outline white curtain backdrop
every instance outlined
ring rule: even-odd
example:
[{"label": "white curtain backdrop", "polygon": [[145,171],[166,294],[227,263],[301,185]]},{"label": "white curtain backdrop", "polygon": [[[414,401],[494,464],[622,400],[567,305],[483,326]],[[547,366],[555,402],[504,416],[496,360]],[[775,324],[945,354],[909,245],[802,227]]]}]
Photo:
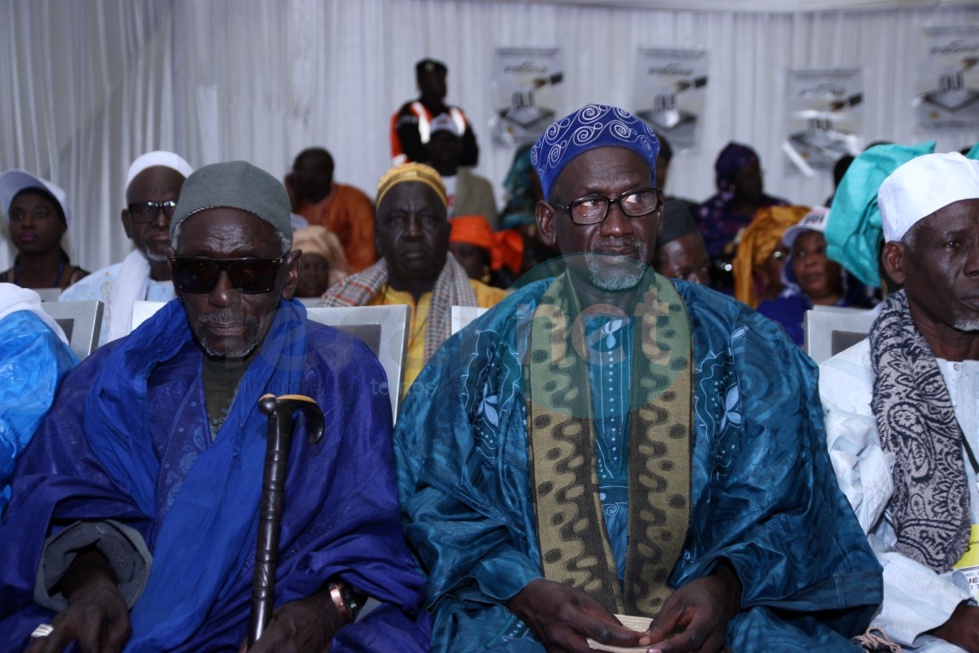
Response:
[{"label": "white curtain backdrop", "polygon": [[[700,149],[675,156],[669,181],[672,193],[701,201],[713,192],[713,160],[729,139],[751,144],[762,156],[767,190],[801,204],[821,204],[833,188],[828,174],[806,179],[789,167],[779,147],[785,135],[785,79],[789,69],[844,67],[864,68],[864,139],[919,142],[936,136],[915,132],[912,104],[915,62],[922,26],[979,24],[979,3],[956,0],[851,0],[861,10],[759,11],[767,0],[744,4],[753,11],[709,10],[738,3],[713,0],[683,3],[692,9],[633,8],[679,4],[622,0],[607,7],[595,3],[453,0],[0,0],[0,170],[22,167],[65,187],[75,216],[68,232],[72,259],[91,270],[121,259],[130,248],[119,224],[126,167],[133,158],[150,149],[173,149],[196,165],[245,158],[281,179],[298,150],[317,144],[329,148],[337,162],[336,180],[357,185],[370,195],[389,162],[389,119],[401,102],[416,96],[413,62],[429,55],[449,64],[449,101],[466,109],[482,146],[478,171],[498,187],[511,161],[513,151],[491,145],[488,124],[494,111],[489,75],[493,49],[508,46],[557,46],[564,49],[566,112],[590,100],[629,106],[638,47],[705,47],[709,53],[709,80]],[[940,150],[958,149],[979,141],[979,134],[955,132],[938,136]],[[0,269],[9,266],[13,249],[0,247]],[[814,6],[818,0],[796,0],[795,6]],[[892,9],[866,10],[885,3]]]}]

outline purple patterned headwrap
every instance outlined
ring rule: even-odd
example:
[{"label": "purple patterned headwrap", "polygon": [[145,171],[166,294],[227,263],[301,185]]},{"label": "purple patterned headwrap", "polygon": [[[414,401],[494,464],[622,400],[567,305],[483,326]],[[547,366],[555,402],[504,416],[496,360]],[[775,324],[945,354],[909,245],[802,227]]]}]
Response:
[{"label": "purple patterned headwrap", "polygon": [[622,147],[637,152],[648,164],[655,180],[655,161],[659,147],[657,138],[644,122],[623,109],[599,104],[589,104],[549,126],[534,145],[531,151],[531,162],[539,177],[545,198],[549,198],[552,185],[565,166],[576,157],[590,150],[603,147]]},{"label": "purple patterned headwrap", "polygon": [[723,192],[729,190],[738,171],[750,164],[759,162],[759,157],[751,147],[733,142],[728,143],[718,156],[715,163],[715,181],[717,189]]}]

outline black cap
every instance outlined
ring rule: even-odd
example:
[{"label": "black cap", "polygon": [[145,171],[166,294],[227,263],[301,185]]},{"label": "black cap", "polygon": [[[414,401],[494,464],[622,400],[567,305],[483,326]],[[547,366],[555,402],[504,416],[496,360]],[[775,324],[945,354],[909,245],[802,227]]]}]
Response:
[{"label": "black cap", "polygon": [[692,212],[689,204],[682,200],[668,199],[664,202],[662,226],[655,245],[660,246],[684,236],[699,232],[695,217]]},{"label": "black cap", "polygon": [[416,63],[416,76],[420,76],[434,72],[438,72],[443,74],[447,74],[447,68],[445,64],[436,60],[427,58],[421,60]]}]

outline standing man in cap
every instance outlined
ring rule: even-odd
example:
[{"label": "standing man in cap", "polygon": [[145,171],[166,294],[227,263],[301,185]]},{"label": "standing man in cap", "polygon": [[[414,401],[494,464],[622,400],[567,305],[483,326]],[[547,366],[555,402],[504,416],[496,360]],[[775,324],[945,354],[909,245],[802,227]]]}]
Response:
[{"label": "standing man in cap", "polygon": [[956,153],[920,155],[897,168],[864,202],[872,210],[876,199],[885,242],[882,257],[884,271],[904,289],[889,295],[867,339],[820,365],[819,389],[825,411],[829,451],[840,484],[883,567],[884,600],[871,625],[907,651],[979,652],[979,522],[977,398],[979,394],[979,163]]},{"label": "standing man in cap", "polygon": [[[661,192],[653,187],[657,140],[641,120],[614,106],[588,105],[550,126],[534,146],[533,159],[546,198],[535,209],[541,232],[565,254],[566,272],[525,286],[446,343],[421,374],[396,421],[395,446],[406,533],[428,577],[428,607],[434,614],[433,651],[589,652],[589,641],[661,652],[769,651],[858,650],[845,637],[861,631],[880,599],[880,570],[836,484],[826,455],[814,366],[776,326],[740,303],[698,285],[668,280],[649,269],[661,217]],[[656,618],[643,633],[621,626],[615,613]]]},{"label": "standing man in cap", "polygon": [[121,224],[135,247],[122,261],[96,271],[68,288],[59,297],[59,301],[103,301],[104,310],[98,346],[127,335],[131,331],[133,303],[140,300],[169,301],[175,297],[166,251],[170,246],[170,224],[183,183],[194,170],[183,158],[173,152],[153,151],[140,156],[130,165],[126,180],[126,207],[121,210]]},{"label": "standing man in cap", "polygon": [[[243,645],[247,629],[268,426],[257,401],[264,393],[309,395],[322,407],[328,425],[324,443],[312,446],[300,421],[288,456],[274,617],[251,653],[290,651],[334,651],[426,651],[425,622],[416,623],[421,581],[404,546],[392,469],[389,401],[370,389],[385,380],[382,368],[364,344],[331,328],[308,323],[303,305],[293,299],[300,253],[293,250],[288,196],[279,181],[242,161],[205,166],[188,177],[170,224],[171,248],[167,251],[177,296],[132,334],[98,350],[64,381],[56,403],[18,465],[0,547],[0,628],[10,649],[24,650],[34,629],[30,651],[60,651],[75,640],[83,651],[228,651]],[[381,604],[358,622],[358,609],[369,595]]]},{"label": "standing man in cap", "polygon": [[477,166],[479,151],[475,136],[462,109],[443,103],[447,93],[446,81],[447,69],[444,63],[431,59],[422,59],[415,65],[417,86],[421,94],[418,99],[404,103],[391,119],[391,139],[392,161],[395,166],[407,162],[429,162],[429,156],[426,146],[431,136],[432,121],[439,115],[448,114],[462,137],[458,165],[468,167]]}]

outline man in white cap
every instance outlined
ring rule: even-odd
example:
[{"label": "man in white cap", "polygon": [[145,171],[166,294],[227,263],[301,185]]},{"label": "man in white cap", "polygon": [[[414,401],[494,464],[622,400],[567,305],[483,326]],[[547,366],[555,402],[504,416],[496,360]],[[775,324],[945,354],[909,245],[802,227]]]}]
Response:
[{"label": "man in white cap", "polygon": [[977,488],[979,425],[976,400],[979,392],[979,162],[954,153],[921,155],[900,166],[881,184],[876,197],[885,240],[882,256],[883,269],[904,289],[889,296],[867,339],[822,364],[818,387],[826,415],[827,443],[837,476],[884,570],[884,601],[871,626],[909,651],[979,651],[979,563],[976,559],[979,530],[979,492]]},{"label": "man in white cap", "polygon": [[194,171],[189,163],[175,153],[164,151],[152,151],[138,157],[129,167],[126,183],[126,207],[121,212],[121,219],[126,235],[132,240],[135,247],[122,261],[96,271],[61,294],[60,301],[83,301],[98,300],[104,303],[103,321],[99,339],[99,346],[128,334],[131,330],[133,303],[138,300],[169,301],[175,296],[165,249],[170,246],[169,225],[185,180]]},{"label": "man in white cap", "polygon": [[448,205],[448,217],[476,215],[484,217],[495,230],[497,223],[497,209],[492,185],[487,179],[460,166],[462,139],[458,126],[448,113],[435,116],[431,124],[431,135],[426,147],[429,155],[430,165],[438,171],[446,186]]}]

